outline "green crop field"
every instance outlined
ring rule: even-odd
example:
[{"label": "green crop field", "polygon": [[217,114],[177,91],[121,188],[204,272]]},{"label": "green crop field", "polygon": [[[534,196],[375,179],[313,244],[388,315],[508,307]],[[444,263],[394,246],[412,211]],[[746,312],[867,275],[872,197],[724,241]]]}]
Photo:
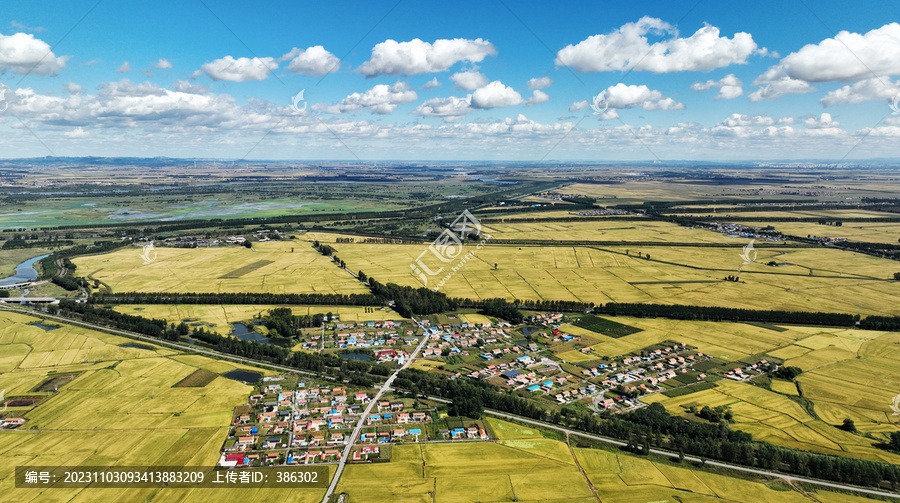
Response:
[{"label": "green crop field", "polygon": [[589,315],[583,315],[574,325],[591,331],[609,337],[618,338],[641,331],[639,329],[618,323],[607,319]]}]

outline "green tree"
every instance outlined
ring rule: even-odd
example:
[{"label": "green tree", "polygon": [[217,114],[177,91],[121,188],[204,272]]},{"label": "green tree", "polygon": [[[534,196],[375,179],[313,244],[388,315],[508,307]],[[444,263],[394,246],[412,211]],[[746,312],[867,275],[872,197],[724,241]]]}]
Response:
[{"label": "green tree", "polygon": [[849,418],[845,418],[842,425],[838,427],[845,431],[854,433],[858,431],[853,420]]}]

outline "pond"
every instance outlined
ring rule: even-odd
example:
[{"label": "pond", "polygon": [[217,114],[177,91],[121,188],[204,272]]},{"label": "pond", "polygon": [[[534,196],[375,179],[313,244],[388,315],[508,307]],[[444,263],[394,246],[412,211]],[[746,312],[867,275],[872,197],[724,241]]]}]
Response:
[{"label": "pond", "polygon": [[245,325],[241,323],[232,323],[232,331],[230,335],[241,338],[239,337],[249,334],[250,332],[249,328]]},{"label": "pond", "polygon": [[45,325],[39,322],[34,322],[29,325],[36,326],[45,330],[46,331],[54,330],[60,328],[59,326],[55,326]]},{"label": "pond", "polygon": [[544,328],[540,327],[529,327],[527,326],[522,328],[522,333],[527,336],[538,332],[542,330]]},{"label": "pond", "polygon": [[151,346],[143,344],[130,342],[131,343],[127,343],[121,344],[118,346],[125,348],[132,348],[148,350],[154,350],[155,348]]},{"label": "pond", "polygon": [[271,344],[284,347],[288,347],[291,341],[288,339],[279,339],[273,340],[262,335],[256,332],[251,331],[247,326],[242,323],[232,323],[232,331],[230,335],[236,337],[241,340],[266,344]]},{"label": "pond", "polygon": [[371,361],[372,359],[371,355],[366,354],[362,353],[348,353],[344,354],[339,354],[340,358],[347,360],[362,361]]},{"label": "pond", "polygon": [[29,259],[16,266],[16,274],[0,279],[0,286],[6,286],[36,280],[38,277],[38,273],[34,266],[35,263],[48,256],[47,254]]},{"label": "pond", "polygon": [[241,335],[236,336],[241,340],[253,342],[264,343],[269,344],[267,343],[272,343],[270,339],[259,334],[255,332],[248,332],[248,333]]},{"label": "pond", "polygon": [[263,374],[242,370],[233,370],[221,375],[226,378],[250,384],[255,384],[259,381]]}]

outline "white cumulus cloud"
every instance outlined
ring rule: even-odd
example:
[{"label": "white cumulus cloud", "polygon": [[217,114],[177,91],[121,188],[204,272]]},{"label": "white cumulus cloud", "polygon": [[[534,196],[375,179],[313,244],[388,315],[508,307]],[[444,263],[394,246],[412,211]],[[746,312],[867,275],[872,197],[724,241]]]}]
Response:
[{"label": "white cumulus cloud", "polygon": [[[749,33],[741,32],[735,34],[730,38],[720,36],[720,30],[714,26],[707,25],[699,29],[691,37],[680,38],[676,28],[660,19],[645,16],[635,23],[628,23],[610,33],[594,35],[575,45],[569,45],[559,51],[555,61],[557,65],[570,67],[580,72],[600,72],[634,70],[662,73],[685,71],[706,71],[734,64],[744,64],[749,56],[755,53],[766,54],[766,49],[759,49]],[[666,39],[650,44],[647,34],[668,35]]]},{"label": "white cumulus cloud", "polygon": [[377,85],[363,93],[354,93],[348,96],[336,105],[327,106],[319,104],[313,105],[312,109],[331,114],[340,114],[353,112],[366,108],[373,114],[390,114],[397,108],[398,104],[409,103],[419,98],[416,93],[406,82],[399,82],[391,86],[384,84]]},{"label": "white cumulus cloud", "polygon": [[806,119],[804,123],[808,129],[817,129],[836,128],[841,124],[838,122],[833,120],[831,114],[827,113],[822,113],[818,118],[812,117]]},{"label": "white cumulus cloud", "polygon": [[77,127],[72,130],[63,133],[67,138],[76,139],[88,137],[89,133],[85,131],[82,127]]},{"label": "white cumulus cloud", "polygon": [[754,102],[766,100],[776,99],[788,94],[799,94],[812,92],[816,90],[807,81],[791,78],[787,74],[782,66],[777,65],[770,68],[765,72],[754,80],[753,85],[761,86],[748,96],[749,101]]},{"label": "white cumulus cloud", "polygon": [[532,93],[532,97],[525,101],[526,106],[531,106],[546,102],[550,100],[549,95],[541,90],[535,89]]},{"label": "white cumulus cloud", "polygon": [[809,44],[782,59],[780,64],[791,78],[812,82],[838,81],[851,82],[877,75],[900,75],[900,24],[894,22],[863,34],[841,31],[833,38],[828,38],[817,44]]},{"label": "white cumulus cloud", "polygon": [[851,85],[846,85],[838,89],[828,92],[820,101],[823,105],[827,107],[839,104],[851,104],[874,100],[891,100],[900,93],[900,83],[891,81],[888,77],[878,78],[873,78],[862,80]]},{"label": "white cumulus cloud", "polygon": [[414,109],[413,113],[424,117],[441,117],[446,122],[454,122],[462,119],[469,113],[473,111],[470,105],[470,96],[462,98],[450,96],[445,98],[433,98],[427,100]]},{"label": "white cumulus cloud", "polygon": [[596,101],[605,105],[612,109],[626,109],[639,107],[649,111],[658,110],[680,110],[685,108],[683,104],[663,95],[660,91],[650,89],[645,85],[627,85],[623,83],[619,83],[604,90],[596,97]]},{"label": "white cumulus cloud", "polygon": [[472,40],[459,38],[455,39],[438,39],[433,44],[416,38],[408,42],[398,42],[390,39],[376,45],[373,49],[370,59],[358,67],[356,71],[367,77],[374,77],[380,75],[410,75],[446,71],[455,63],[465,61],[476,63],[480,62],[486,57],[497,53],[493,44],[480,38]]},{"label": "white cumulus cloud", "polygon": [[45,42],[29,34],[19,33],[6,36],[0,34],[0,73],[6,70],[10,70],[21,75],[31,74],[43,76],[54,75],[65,66],[70,56],[62,56],[58,57],[51,51],[51,47]]},{"label": "white cumulus cloud", "polygon": [[206,63],[201,66],[201,71],[209,77],[217,81],[245,82],[248,81],[261,81],[266,79],[272,71],[278,67],[278,63],[273,57],[253,58],[240,57],[236,59],[229,55],[228,56]]},{"label": "white cumulus cloud", "polygon": [[464,91],[469,91],[477,89],[484,86],[489,82],[486,76],[474,69],[456,73],[450,76],[450,80],[455,83],[455,88]]},{"label": "white cumulus cloud", "polygon": [[697,91],[705,91],[711,89],[717,89],[720,91],[715,98],[716,100],[727,99],[732,99],[743,95],[742,81],[733,74],[729,74],[719,80],[708,80],[705,82],[697,82],[691,85],[690,88]]},{"label": "white cumulus cloud", "polygon": [[553,81],[551,78],[544,76],[545,77],[535,78],[529,79],[527,83],[529,89],[541,89],[552,86]]},{"label": "white cumulus cloud", "polygon": [[314,76],[321,76],[338,71],[340,66],[340,59],[319,45],[310,47],[304,50],[298,48],[294,48],[288,53],[283,56],[279,61],[285,61],[290,59],[287,69],[293,73]]},{"label": "white cumulus cloud", "polygon": [[170,63],[167,59],[161,58],[160,58],[156,64],[154,66],[158,69],[169,69],[173,68],[173,66],[171,62]]},{"label": "white cumulus cloud", "polygon": [[72,82],[68,82],[63,89],[65,93],[70,94],[78,94],[84,91],[83,87],[78,84]]},{"label": "white cumulus cloud", "polygon": [[523,100],[520,94],[510,87],[506,86],[499,81],[494,81],[489,84],[474,91],[471,96],[471,107],[479,109],[489,109],[516,105],[521,104]]},{"label": "white cumulus cloud", "polygon": [[422,86],[423,91],[424,90],[428,90],[443,86],[442,85],[442,83],[436,78],[438,77],[434,77],[434,78]]}]

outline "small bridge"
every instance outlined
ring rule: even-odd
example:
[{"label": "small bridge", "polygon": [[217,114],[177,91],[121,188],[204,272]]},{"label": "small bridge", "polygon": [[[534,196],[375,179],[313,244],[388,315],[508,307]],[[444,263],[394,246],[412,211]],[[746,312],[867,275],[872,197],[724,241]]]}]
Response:
[{"label": "small bridge", "polygon": [[52,297],[10,297],[8,298],[0,298],[0,303],[4,303],[27,304],[39,303],[44,304],[55,304],[59,303],[59,299]]}]

